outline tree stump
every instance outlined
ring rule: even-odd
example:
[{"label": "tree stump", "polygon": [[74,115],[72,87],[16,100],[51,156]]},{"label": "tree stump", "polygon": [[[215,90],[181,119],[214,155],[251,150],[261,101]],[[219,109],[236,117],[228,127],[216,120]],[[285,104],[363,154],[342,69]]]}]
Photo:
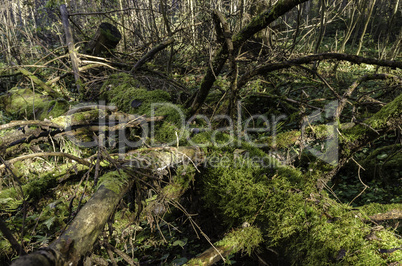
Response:
[{"label": "tree stump", "polygon": [[102,55],[105,56],[109,56],[112,54],[110,49],[114,49],[122,38],[121,34],[117,28],[113,25],[109,23],[103,22],[99,27],[94,37],[88,44],[85,50],[87,54],[98,56]]}]

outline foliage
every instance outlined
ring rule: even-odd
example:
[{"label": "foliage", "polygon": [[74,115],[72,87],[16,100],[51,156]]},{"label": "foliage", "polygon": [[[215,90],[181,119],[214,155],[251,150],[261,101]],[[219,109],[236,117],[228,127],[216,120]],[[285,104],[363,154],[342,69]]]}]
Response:
[{"label": "foliage", "polygon": [[[243,260],[255,265],[254,254],[276,254],[276,260],[266,264],[324,265],[341,264],[381,265],[402,261],[400,249],[390,253],[380,251],[400,247],[401,226],[395,221],[382,222],[376,227],[368,216],[402,209],[400,118],[402,108],[400,68],[390,69],[385,62],[400,62],[401,14],[395,1],[377,0],[371,14],[368,1],[305,1],[295,9],[279,11],[285,14],[249,38],[247,29],[264,25],[264,19],[275,17],[279,7],[297,2],[292,0],[270,1],[188,2],[166,1],[116,1],[68,2],[68,7],[80,69],[80,81],[76,80],[71,70],[70,54],[65,50],[64,29],[59,17],[60,1],[3,1],[0,30],[0,125],[15,120],[48,120],[64,127],[71,120],[81,125],[59,135],[25,136],[26,128],[47,128],[34,126],[7,128],[0,131],[1,158],[7,160],[34,152],[60,151],[90,161],[90,167],[82,166],[73,160],[52,157],[20,160],[1,170],[0,191],[1,216],[9,228],[27,252],[46,246],[58,237],[97,188],[104,185],[118,194],[134,182],[133,187],[121,202],[94,246],[93,256],[103,263],[116,264],[138,263],[182,265],[212,245],[228,245],[241,254],[229,255],[228,264]],[[186,146],[200,146],[205,157],[170,167],[128,169],[123,159],[126,155],[112,145],[114,139],[107,139],[109,146],[82,147],[64,137],[71,133],[81,140],[99,141],[99,131],[87,131],[82,123],[93,118],[109,116],[110,112],[118,116],[122,112],[159,120],[143,124],[143,128],[126,128],[118,132],[137,139],[141,129],[145,132],[141,139],[142,146],[128,153],[137,153]],[[118,28],[124,38],[108,59],[81,54],[101,22],[109,22]],[[326,52],[346,53],[348,57],[358,54],[384,64],[356,64],[335,59],[296,64],[291,60]],[[327,124],[333,122],[340,124],[336,131],[340,146],[339,166],[329,165],[313,154],[330,148],[325,141],[335,136],[329,133]],[[167,37],[172,37],[176,42],[152,57],[139,69],[133,72],[133,65]],[[73,106],[95,102],[117,106],[117,111],[95,109],[62,116]],[[0,242],[0,264],[7,264],[16,254],[4,237]],[[326,116],[326,105],[334,100],[347,102],[339,118]],[[209,81],[211,89],[195,111],[194,100]],[[38,83],[64,96],[63,100],[41,93]],[[333,178],[321,192],[317,187],[317,181],[329,176]],[[394,78],[361,80],[365,76],[375,76],[383,72]],[[219,10],[225,21],[213,22],[212,10]],[[261,67],[280,65],[287,67],[258,73]],[[80,104],[74,97],[78,88],[86,95]],[[14,138],[13,147],[7,148],[7,140]],[[232,52],[228,47],[244,42]],[[219,27],[227,27],[228,32],[219,33]]]}]

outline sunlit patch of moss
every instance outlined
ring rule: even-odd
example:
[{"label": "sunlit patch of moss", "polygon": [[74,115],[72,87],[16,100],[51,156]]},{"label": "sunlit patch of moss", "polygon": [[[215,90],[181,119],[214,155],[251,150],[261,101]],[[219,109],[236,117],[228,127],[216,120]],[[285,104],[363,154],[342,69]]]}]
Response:
[{"label": "sunlit patch of moss", "polygon": [[299,139],[301,135],[301,131],[297,130],[292,130],[294,131],[289,131],[277,134],[276,136],[272,137],[272,136],[265,138],[261,141],[257,141],[260,143],[263,142],[269,146],[269,147],[282,149],[287,148],[288,148],[293,145],[295,145]]},{"label": "sunlit patch of moss", "polygon": [[229,233],[220,241],[216,243],[216,247],[224,246],[233,248],[232,253],[235,253],[240,251],[245,252],[249,255],[251,255],[251,253],[263,240],[262,232],[259,228],[252,226],[248,227],[233,231]]},{"label": "sunlit patch of moss", "polygon": [[385,213],[394,210],[402,210],[402,204],[388,204],[370,203],[372,204],[367,204],[360,207],[359,206],[359,210],[361,210],[367,214],[368,215],[372,215],[380,213]]},{"label": "sunlit patch of moss", "polygon": [[25,117],[29,119],[33,119],[34,118],[43,120],[43,119],[51,117],[56,117],[68,111],[70,105],[67,101],[63,100],[55,100],[49,96],[45,96],[39,93],[35,93],[30,89],[18,89],[16,88],[9,91],[9,93],[0,97],[0,106],[6,113],[11,115],[15,117]]},{"label": "sunlit patch of moss", "polygon": [[391,103],[389,103],[378,112],[364,122],[371,126],[375,129],[380,129],[384,127],[389,123],[390,123],[400,120],[400,116],[402,112],[402,94],[399,95],[399,96],[394,99]]},{"label": "sunlit patch of moss", "polygon": [[[273,169],[264,168],[255,163],[249,158],[245,158],[241,161],[237,160],[233,160],[233,155],[225,153],[221,154],[217,153],[217,162],[210,166],[203,175],[204,198],[208,206],[216,206],[225,217],[225,222],[231,225],[235,224],[236,220],[241,218],[242,222],[251,220],[253,216],[260,207],[263,200],[267,195],[263,188],[270,178],[274,173]],[[227,158],[229,158],[229,162],[226,162]]]},{"label": "sunlit patch of moss", "polygon": [[105,174],[100,177],[98,183],[97,188],[98,190],[101,186],[105,186],[107,189],[111,190],[117,194],[121,193],[121,190],[123,186],[127,183],[129,179],[129,175],[122,171],[113,171]]},{"label": "sunlit patch of moss", "polygon": [[[380,264],[385,262],[375,247],[363,237],[370,233],[370,225],[364,223],[365,213],[351,212],[349,206],[337,203],[329,198],[323,190],[323,197],[316,192],[315,184],[317,179],[328,171],[322,162],[322,171],[309,172],[303,175],[297,170],[289,167],[267,168],[260,167],[255,164],[248,164],[226,167],[222,164],[217,164],[213,167],[208,168],[203,175],[202,183],[206,205],[217,211],[217,215],[221,215],[228,227],[236,226],[245,221],[251,221],[255,219],[254,224],[263,228],[266,235],[266,244],[268,248],[281,248],[280,255],[291,259],[291,263],[302,262],[311,265],[323,265],[335,263],[344,263],[353,264],[357,262],[365,264]],[[397,260],[393,257],[390,262]],[[345,255],[339,255],[344,251]]]}]

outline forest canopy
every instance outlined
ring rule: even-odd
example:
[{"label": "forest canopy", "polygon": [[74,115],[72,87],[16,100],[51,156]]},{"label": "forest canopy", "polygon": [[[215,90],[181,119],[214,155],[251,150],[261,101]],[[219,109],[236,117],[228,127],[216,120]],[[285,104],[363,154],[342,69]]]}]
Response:
[{"label": "forest canopy", "polygon": [[0,1],[0,265],[303,265],[399,265],[402,260],[402,138],[402,86],[402,8],[398,0],[326,0],[140,1]]}]

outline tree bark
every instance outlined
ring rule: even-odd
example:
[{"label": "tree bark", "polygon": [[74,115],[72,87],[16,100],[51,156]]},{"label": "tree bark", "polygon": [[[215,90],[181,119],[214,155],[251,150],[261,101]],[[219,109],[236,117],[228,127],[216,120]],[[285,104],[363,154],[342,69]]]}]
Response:
[{"label": "tree bark", "polygon": [[344,54],[340,53],[323,53],[321,54],[311,55],[299,58],[277,63],[272,63],[258,67],[255,69],[242,75],[238,82],[239,88],[243,86],[253,77],[257,75],[261,75],[269,72],[281,69],[288,68],[292,67],[296,65],[306,64],[318,60],[323,60],[334,59],[346,61],[357,64],[361,64],[362,63],[394,68],[398,68],[402,69],[402,61],[380,60],[353,55]]},{"label": "tree bark", "polygon": [[[135,176],[127,173],[131,171],[125,162],[126,169],[109,172],[100,178],[101,182],[99,188],[79,212],[67,229],[61,236],[50,244],[47,248],[39,250],[14,261],[12,266],[27,265],[77,265],[87,253],[91,251],[94,244],[121,199],[139,177],[138,172]],[[192,162],[197,161],[201,155],[199,149],[188,147],[182,147],[178,149],[172,148],[167,150],[163,148],[153,149],[143,151],[142,155],[143,159],[147,159],[151,162],[153,162],[152,166],[159,169],[163,169],[181,163],[188,163],[188,158]],[[131,166],[135,166],[135,160],[138,160],[138,156],[131,157],[127,155],[128,162],[132,162]]]},{"label": "tree bark", "polygon": [[133,73],[136,71],[149,60],[154,56],[155,56],[155,54],[164,49],[175,41],[174,40],[173,38],[168,38],[168,39],[162,42],[152,49],[147,53],[135,64],[131,70],[131,73]]},{"label": "tree bark", "polygon": [[79,73],[79,66],[80,62],[75,49],[73,37],[71,28],[69,24],[68,17],[68,13],[67,8],[65,4],[64,4],[60,6],[60,8],[61,16],[64,29],[66,36],[66,44],[67,44],[71,60],[73,71],[77,89],[80,93],[80,97],[83,97],[83,92],[81,86],[80,82],[81,84]]},{"label": "tree bark", "polygon": [[91,41],[90,41],[85,49],[86,53],[95,56],[101,56],[99,55],[108,56],[112,55],[111,50],[115,48],[120,41],[122,37],[118,29],[113,25],[109,23],[103,22],[105,23],[101,23],[95,35]]}]

